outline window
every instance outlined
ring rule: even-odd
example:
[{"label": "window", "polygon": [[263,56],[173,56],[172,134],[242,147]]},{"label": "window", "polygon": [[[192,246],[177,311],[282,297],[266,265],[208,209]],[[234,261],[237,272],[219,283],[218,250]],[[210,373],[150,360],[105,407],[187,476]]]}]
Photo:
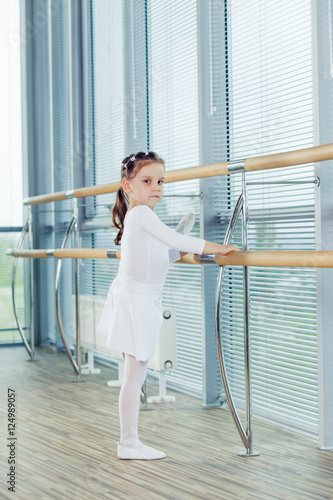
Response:
[{"label": "window", "polygon": [[[227,72],[228,125],[227,146],[231,160],[314,146],[311,3],[306,0],[295,2],[244,2],[233,0],[227,4],[228,65]],[[250,324],[252,343],[253,408],[256,415],[292,428],[313,434],[317,433],[317,378],[316,269],[250,268],[250,291],[251,305]],[[313,164],[299,167],[247,174],[247,183],[249,206],[249,250],[315,250],[314,194],[316,189]],[[242,408],[244,384],[242,345],[241,272],[231,267],[227,272],[225,296],[221,321],[226,334],[226,345],[230,382],[237,402]],[[232,176],[229,192],[234,204],[240,191],[239,178]],[[229,208],[225,202],[226,213]]]},{"label": "window", "polygon": [[[118,180],[121,160],[127,154],[145,148],[157,151],[165,160],[169,170],[211,162],[243,158],[306,147],[314,145],[311,4],[310,0],[252,2],[209,0],[204,2],[147,0],[106,2],[92,0],[86,3],[86,55],[90,57],[85,72],[87,133],[92,138],[86,168],[86,185]],[[250,279],[254,410],[257,415],[309,433],[315,433],[317,428],[316,321],[316,276],[313,270],[251,268]],[[249,249],[313,249],[315,245],[313,165],[247,175],[249,206]],[[164,304],[177,306],[180,369],[169,376],[169,383],[199,396],[201,389],[201,334],[203,327],[201,284],[202,268],[174,265],[170,270],[164,293]],[[231,267],[226,273],[221,322],[224,330],[229,377],[238,405],[243,406],[242,332],[243,324],[241,271]],[[212,235],[221,241],[240,191],[240,178],[236,175],[215,180],[207,198],[202,203],[210,206]],[[158,208],[158,215],[173,227],[186,211],[193,210],[199,223],[200,203],[200,181],[166,185],[165,198]],[[112,247],[113,231],[106,229],[115,195],[106,195],[88,201],[83,245]],[[85,262],[81,280],[82,292],[105,295],[117,268],[117,262]],[[240,231],[238,226],[234,240],[240,243]],[[206,335],[214,336],[214,331],[206,331]],[[200,230],[198,222],[195,229],[197,236]]]},{"label": "window", "polygon": [[[2,181],[0,185],[0,196],[1,200],[0,223],[1,266],[0,298],[1,308],[0,343],[20,342],[20,337],[14,317],[11,297],[12,259],[6,255],[6,249],[16,247],[23,222],[22,197],[22,149],[21,126],[21,68],[20,45],[20,0],[4,0],[0,6],[0,59],[3,72],[0,97],[1,104],[0,129],[0,135],[2,158]],[[20,262],[17,270],[16,287],[17,308],[21,319],[24,324],[24,310],[23,263]]]},{"label": "window", "polygon": [[[95,138],[90,147],[89,162],[86,174],[86,185],[118,181],[122,158],[133,151],[150,149],[156,151],[163,157],[169,170],[199,164],[198,81],[197,40],[197,18],[196,3],[192,1],[183,2],[181,6],[175,1],[168,3],[139,1],[119,2],[92,2],[85,14],[91,28],[85,38],[91,56],[91,68],[87,67],[86,80],[89,84],[89,93],[85,96],[89,119],[89,135]],[[169,379],[200,396],[202,375],[201,350],[202,322],[200,287],[201,270],[175,265],[170,272],[165,288],[164,303],[170,306],[177,304],[179,355],[179,369]],[[197,217],[196,234],[199,234],[200,189],[198,180],[176,185],[166,185],[165,198],[157,212],[161,218],[174,227],[186,212],[193,211]],[[90,223],[82,238],[82,245],[112,248],[114,232],[107,227],[111,224],[110,211],[116,196],[107,195],[87,200],[86,215]],[[118,268],[118,262],[96,261],[85,262],[81,273],[81,292],[105,295]],[[192,297],[188,302],[179,304],[184,296]],[[170,49],[174,55],[173,59],[169,58]],[[182,84],[187,79],[187,88]]]}]

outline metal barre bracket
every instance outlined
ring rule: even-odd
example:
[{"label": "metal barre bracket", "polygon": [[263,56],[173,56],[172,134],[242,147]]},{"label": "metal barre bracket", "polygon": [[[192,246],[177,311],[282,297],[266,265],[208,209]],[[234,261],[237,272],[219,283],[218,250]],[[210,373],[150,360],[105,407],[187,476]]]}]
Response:
[{"label": "metal barre bracket", "polygon": [[110,259],[117,258],[117,251],[113,250],[107,250],[107,257]]},{"label": "metal barre bracket", "polygon": [[66,197],[69,199],[74,198],[74,189],[70,190],[67,190],[65,193]]},{"label": "metal barre bracket", "polygon": [[227,168],[230,174],[231,173],[246,172],[246,170],[244,166],[244,163],[246,159],[242,159],[240,160],[232,160],[228,162]]},{"label": "metal barre bracket", "polygon": [[205,264],[216,264],[215,257],[214,255],[205,254],[201,254],[199,257],[199,259],[200,263]]}]

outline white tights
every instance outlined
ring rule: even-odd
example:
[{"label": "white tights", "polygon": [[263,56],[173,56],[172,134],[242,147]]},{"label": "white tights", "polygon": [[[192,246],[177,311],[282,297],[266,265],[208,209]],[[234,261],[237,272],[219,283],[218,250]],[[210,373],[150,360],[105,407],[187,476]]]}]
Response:
[{"label": "white tights", "polygon": [[138,361],[131,355],[125,354],[125,361],[124,378],[121,390],[119,396],[120,437],[120,444],[125,446],[134,447],[139,447],[141,444],[138,437],[138,423],[140,400],[140,390],[145,380],[147,371],[148,361]]}]

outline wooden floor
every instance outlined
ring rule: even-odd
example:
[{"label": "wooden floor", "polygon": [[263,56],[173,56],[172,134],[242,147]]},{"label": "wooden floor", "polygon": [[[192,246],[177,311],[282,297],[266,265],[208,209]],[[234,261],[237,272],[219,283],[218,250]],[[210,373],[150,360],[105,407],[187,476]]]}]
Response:
[{"label": "wooden floor", "polygon": [[[140,436],[144,442],[165,451],[168,458],[158,461],[119,461],[116,456],[116,443],[119,431],[117,403],[119,389],[108,388],[105,382],[116,375],[112,369],[103,367],[102,375],[89,375],[85,383],[73,383],[73,371],[65,354],[52,352],[47,348],[37,350],[36,362],[28,362],[25,350],[20,348],[0,348],[0,416],[1,420],[0,457],[0,498],[20,500],[69,499],[89,500],[119,499],[134,500],[182,499],[293,500],[310,500],[333,499],[333,452],[317,450],[315,441],[254,420],[255,449],[261,452],[260,457],[242,458],[236,454],[243,448],[228,409],[202,407],[199,400],[176,393],[176,403],[157,405],[153,411],[140,412]],[[15,493],[7,490],[6,475],[9,471],[8,456],[7,388],[16,390],[17,439],[15,449],[17,462]],[[149,386],[150,393],[157,392],[156,386]]]}]

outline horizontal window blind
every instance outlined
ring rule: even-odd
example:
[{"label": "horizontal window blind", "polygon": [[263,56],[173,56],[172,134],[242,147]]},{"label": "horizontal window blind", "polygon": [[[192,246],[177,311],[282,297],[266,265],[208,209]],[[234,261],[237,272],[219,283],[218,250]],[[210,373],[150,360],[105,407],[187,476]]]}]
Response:
[{"label": "horizontal window blind", "polygon": [[[73,188],[74,165],[73,136],[73,74],[72,61],[74,55],[72,25],[72,3],[64,2],[36,0],[22,10],[25,16],[22,20],[23,60],[23,75],[26,80],[26,87],[22,95],[30,101],[23,104],[26,108],[25,137],[27,147],[25,153],[28,164],[27,180],[29,181],[26,187],[28,196],[40,195],[60,191],[65,191]],[[33,264],[35,283],[34,290],[37,307],[35,317],[35,337],[36,345],[55,344],[60,350],[65,349],[57,326],[55,306],[55,281],[56,261],[52,259],[36,259]],[[59,202],[32,206],[33,248],[53,249],[60,246],[72,214],[72,203],[69,199]],[[69,344],[72,345],[72,335],[71,278],[72,272],[71,261],[63,262],[60,286],[60,292],[62,319]],[[28,35],[36,19],[42,19],[32,37]]]},{"label": "horizontal window blind", "polygon": [[[124,35],[125,23],[123,2],[119,0],[111,2],[106,0],[98,1],[91,0],[85,12],[85,51],[87,59],[85,70],[86,90],[85,94],[86,126],[86,136],[91,138],[87,143],[88,155],[86,162],[85,185],[96,185],[119,181],[121,162],[125,155],[125,146],[126,142],[125,131],[126,108],[125,95],[125,62]],[[114,244],[115,232],[112,227],[111,212],[115,199],[115,192],[85,199],[85,215],[92,225],[91,229],[85,227],[81,235],[81,246],[87,248],[115,248]],[[105,298],[111,283],[117,272],[119,260],[89,260],[81,261],[80,270],[80,293],[96,295]]]},{"label": "horizontal window blind", "polygon": [[[230,79],[228,85],[229,97],[230,158],[237,159],[314,146],[313,119],[311,19],[311,3],[306,0],[294,2],[243,2],[234,0],[227,5],[228,59]],[[308,269],[272,268],[254,268],[250,269],[250,324],[252,343],[253,407],[256,415],[312,435],[317,432],[317,356],[316,333],[316,271]],[[247,184],[249,207],[249,250],[315,250],[314,195],[314,167],[306,165],[297,167],[247,174]],[[242,272],[229,267],[226,274],[221,320],[225,341],[226,356],[231,387],[239,406],[244,408],[243,326]],[[223,194],[231,197],[233,205],[240,191],[240,179],[233,175],[229,191]],[[221,194],[222,213],[231,210]]]},{"label": "horizontal window blind", "polygon": [[[211,128],[207,137],[211,161],[244,158],[313,146],[313,120],[311,20],[310,0],[253,2],[208,0],[200,9],[207,9],[209,20],[204,38],[198,38],[198,4],[193,0],[175,1],[141,0],[137,2],[90,2],[90,48],[92,65],[87,74],[91,92],[86,101],[93,139],[90,147],[86,185],[119,180],[119,166],[124,155],[140,149],[154,150],[166,160],[167,171],[200,164],[200,134],[206,130],[200,130],[199,99],[207,100]],[[316,276],[311,270],[298,269],[250,268],[251,323],[253,368],[253,407],[258,416],[310,433],[316,433]],[[249,207],[249,249],[254,250],[313,249],[315,245],[313,165],[249,174],[247,180]],[[177,308],[179,369],[169,376],[168,383],[197,395],[201,394],[202,374],[202,327],[201,268],[173,264],[170,269],[164,292],[164,304]],[[224,332],[226,355],[230,383],[239,406],[244,408],[243,329],[244,325],[243,306],[242,270],[234,268],[226,268],[221,321]],[[165,198],[157,208],[158,215],[173,228],[183,214],[191,210],[197,216],[193,234],[199,235],[200,187],[198,180],[165,185]],[[214,238],[221,242],[241,188],[239,175],[217,180],[210,195],[214,210]],[[86,214],[97,227],[82,235],[82,246],[113,246],[114,231],[107,227],[115,195],[105,195],[89,201]],[[81,275],[81,292],[105,295],[118,267],[117,261],[96,261],[84,264]],[[199,47],[205,37],[208,41],[209,70],[207,87],[199,89]],[[241,226],[238,222],[233,241],[241,245]]]},{"label": "horizontal window blind", "polygon": [[[91,65],[86,65],[86,80],[89,84],[89,91],[85,99],[89,128],[92,139],[89,144],[88,168],[86,172],[86,185],[105,183],[119,180],[121,161],[125,155],[140,150],[154,150],[165,160],[167,171],[199,164],[198,79],[197,44],[197,9],[195,1],[176,2],[142,1],[125,2],[91,1],[86,17],[89,27],[86,33],[86,50],[91,60]],[[197,395],[201,395],[202,375],[201,347],[202,343],[201,269],[175,265],[170,268],[163,297],[164,305],[177,307],[178,353],[178,370],[170,375],[169,384]],[[196,216],[196,224],[193,233],[199,236],[200,189],[198,180],[166,186],[164,199],[156,210],[161,219],[174,228],[185,213],[192,211]],[[111,223],[110,212],[116,195],[104,195],[86,201],[86,216],[90,221],[82,234],[82,246],[113,248],[114,230],[107,227]],[[80,292],[105,297],[118,268],[118,261],[95,261],[82,262],[80,269]]]},{"label": "horizontal window blind", "polygon": [[[89,73],[86,77],[86,81],[90,83],[90,93],[86,95],[86,108],[90,110],[87,137],[91,137],[89,144],[89,159],[86,172],[85,185],[96,185],[118,181],[120,176],[120,167],[125,151],[125,91],[124,66],[125,62],[124,51],[124,29],[123,2],[119,0],[112,1],[104,0],[90,1],[91,9],[89,13],[90,28],[88,32],[91,63],[86,69]],[[113,205],[114,195],[110,194],[96,197],[90,197],[86,199],[86,217],[106,216],[110,214],[109,206]]]},{"label": "horizontal window blind", "polygon": [[[52,27],[51,31],[52,43],[52,66],[58,70],[52,72],[52,118],[52,138],[53,160],[53,187],[54,191],[73,189],[74,174],[73,163],[73,122],[72,118],[73,108],[72,85],[72,69],[71,54],[72,46],[71,13],[70,4],[62,3],[59,7],[57,15],[52,18]],[[70,307],[72,291],[72,267],[73,261],[65,258],[62,263],[60,286],[60,301],[63,325],[70,345],[72,345],[72,338],[71,334],[73,327],[72,308]],[[54,204],[54,230],[53,239],[55,248],[61,247],[66,229],[72,216],[72,200],[64,200],[60,203]],[[63,343],[58,326],[56,342],[58,347],[63,349]],[[40,210],[47,210],[47,206],[41,205]],[[50,301],[53,307],[53,296]],[[72,245],[69,240],[67,246]]]},{"label": "horizontal window blind", "polygon": [[[91,62],[86,67],[86,80],[89,84],[89,92],[86,96],[85,105],[88,111],[88,133],[92,138],[89,145],[89,167],[85,181],[86,185],[108,183],[120,180],[121,162],[127,154],[146,149],[146,58],[145,1],[130,1],[125,3],[120,0],[114,2],[90,0],[90,11],[86,13],[86,21],[90,23],[86,35],[86,52]],[[112,227],[111,212],[116,197],[114,193],[86,199],[86,217],[91,220],[91,229],[86,228],[82,236],[82,245],[95,248],[105,247],[115,249],[114,240],[116,233]],[[112,281],[116,275],[119,264],[118,260],[105,261],[89,260],[81,267],[80,282],[81,293],[93,294],[105,297]]]},{"label": "horizontal window blind", "polygon": [[[148,4],[148,58],[149,80],[149,128],[150,148],[160,154],[165,159],[167,171],[199,165],[198,64],[197,39],[197,4],[192,0],[163,2],[156,0],[150,0]],[[202,392],[202,327],[201,268],[183,265],[171,265],[163,294],[163,303],[167,306],[175,306],[177,316],[177,337],[178,369],[168,375],[168,383],[187,392],[200,396]],[[198,180],[165,185],[165,199],[157,206],[156,211],[163,220],[174,227],[185,213],[192,211],[196,217],[196,224],[193,234],[199,236],[200,187]]]}]

